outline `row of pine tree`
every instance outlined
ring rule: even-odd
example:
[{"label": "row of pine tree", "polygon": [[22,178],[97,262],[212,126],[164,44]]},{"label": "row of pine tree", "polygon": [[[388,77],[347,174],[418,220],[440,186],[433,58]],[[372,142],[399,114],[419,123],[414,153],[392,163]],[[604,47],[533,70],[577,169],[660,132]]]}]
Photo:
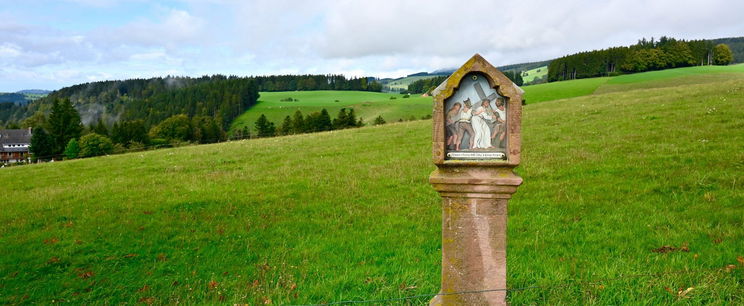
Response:
[{"label": "row of pine tree", "polygon": [[658,40],[644,38],[634,45],[627,47],[615,47],[601,50],[589,51],[565,56],[551,61],[548,67],[548,82],[575,79],[617,75],[623,73],[631,73],[699,65],[727,65],[733,61],[733,54],[730,48],[725,44],[714,45],[710,40],[679,40],[663,36]]},{"label": "row of pine tree", "polygon": [[[287,115],[278,127],[272,122],[268,120],[264,114],[261,114],[255,123],[256,137],[271,137],[276,136],[309,133],[360,127],[365,125],[361,118],[357,119],[356,115],[353,108],[341,108],[336,118],[332,119],[325,108],[320,111],[311,113],[306,116],[298,109],[292,116]],[[240,138],[249,138],[255,136],[250,134],[248,127],[238,132]]]}]

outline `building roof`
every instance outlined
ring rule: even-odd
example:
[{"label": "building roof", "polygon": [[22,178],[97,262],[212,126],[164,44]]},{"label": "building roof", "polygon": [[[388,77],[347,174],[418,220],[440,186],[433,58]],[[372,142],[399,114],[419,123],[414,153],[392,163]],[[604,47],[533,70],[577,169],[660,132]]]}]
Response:
[{"label": "building roof", "polygon": [[14,144],[30,144],[31,140],[32,133],[30,129],[6,129],[4,130],[0,130],[0,151],[7,152],[17,152],[28,151],[28,147],[17,147],[5,148],[5,145]]},{"label": "building roof", "polygon": [[14,147],[8,148],[0,147],[0,152],[29,152],[29,147]]},{"label": "building roof", "polygon": [[0,129],[0,143],[24,143],[28,144],[31,140],[32,133],[30,129]]}]

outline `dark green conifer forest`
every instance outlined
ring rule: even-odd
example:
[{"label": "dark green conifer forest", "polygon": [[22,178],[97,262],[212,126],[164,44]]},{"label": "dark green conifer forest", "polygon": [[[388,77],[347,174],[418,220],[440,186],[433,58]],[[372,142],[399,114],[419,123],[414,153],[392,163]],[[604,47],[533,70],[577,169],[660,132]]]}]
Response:
[{"label": "dark green conifer forest", "polygon": [[[723,56],[719,53],[735,53],[726,43],[718,43],[714,40],[679,40],[663,36],[656,41],[653,37],[649,40],[642,39],[632,46],[626,47],[614,47],[606,49],[582,52],[555,59],[548,66],[548,82],[576,79],[618,75],[624,73],[631,73],[699,65],[726,65],[736,61],[733,56],[729,57]],[[744,47],[744,39],[727,41],[734,44],[736,48]],[[728,60],[715,60],[718,59],[730,59]]]}]

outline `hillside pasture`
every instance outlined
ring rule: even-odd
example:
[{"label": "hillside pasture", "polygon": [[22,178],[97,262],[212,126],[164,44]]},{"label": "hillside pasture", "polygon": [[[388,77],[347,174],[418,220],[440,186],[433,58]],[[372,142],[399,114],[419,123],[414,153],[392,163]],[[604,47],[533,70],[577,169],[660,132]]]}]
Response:
[{"label": "hillside pasture", "polygon": [[639,89],[670,87],[674,86],[720,82],[740,78],[744,72],[744,64],[724,66],[700,66],[661,70],[623,75],[612,77],[590,78],[530,85],[521,87],[525,90],[525,98],[528,104],[576,97],[588,95]]},{"label": "hillside pasture", "polygon": [[532,82],[536,79],[543,78],[541,77],[547,76],[547,72],[548,68],[547,66],[541,66],[543,67],[538,67],[530,70],[524,71],[522,76],[523,80],[524,83],[527,84]]},{"label": "hillside pasture", "polygon": [[621,91],[636,89],[652,88],[671,87],[675,86],[697,84],[721,82],[733,79],[741,78],[744,73],[744,64],[721,66],[704,66],[680,68],[617,76],[612,78],[607,82],[598,88],[595,93],[601,93]]},{"label": "hillside pasture", "polygon": [[[210,304],[300,304],[395,298],[436,293],[440,285],[441,201],[428,182],[431,165],[431,121],[425,120],[348,130],[195,146],[0,169],[4,199],[0,212],[0,304],[71,302],[76,304],[165,303]],[[508,287],[516,289],[507,295],[511,304],[744,304],[744,153],[744,78],[721,82],[610,93],[529,105],[524,108],[522,165],[516,171],[526,180],[509,204]],[[400,303],[426,305],[428,295]]]},{"label": "hillside pasture", "polygon": [[610,79],[606,77],[604,78],[600,78],[580,79],[567,81],[546,83],[533,85],[523,86],[522,88],[525,92],[524,97],[529,104],[564,99],[588,95],[592,94],[600,86],[608,81]]},{"label": "hillside pasture", "polygon": [[[369,125],[377,116],[381,116],[388,122],[394,122],[400,120],[420,119],[425,116],[431,115],[432,101],[431,97],[422,97],[418,95],[412,95],[408,98],[403,98],[402,94],[358,91],[296,91],[292,92],[261,92],[258,103],[235,120],[229,130],[234,131],[247,126],[252,129],[259,116],[263,114],[278,127],[287,115],[292,116],[298,109],[305,115],[326,109],[333,119],[341,108],[354,109],[357,118],[361,118]],[[282,101],[290,98],[294,101]]]},{"label": "hillside pasture", "polygon": [[390,88],[397,91],[406,90],[408,89],[408,85],[416,81],[424,79],[428,79],[433,78],[438,76],[435,75],[430,75],[426,76],[411,76],[390,80],[383,82],[383,86]]}]

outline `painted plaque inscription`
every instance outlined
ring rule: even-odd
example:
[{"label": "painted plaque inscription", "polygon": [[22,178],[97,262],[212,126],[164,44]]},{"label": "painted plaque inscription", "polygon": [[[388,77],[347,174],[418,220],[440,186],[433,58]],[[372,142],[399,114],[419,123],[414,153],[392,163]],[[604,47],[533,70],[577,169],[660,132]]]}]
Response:
[{"label": "painted plaque inscription", "polygon": [[499,95],[496,90],[490,87],[486,75],[479,73],[470,73],[463,78],[459,86],[453,95],[445,100],[445,121],[446,153],[445,160],[506,160],[507,134],[507,104],[505,98]]}]

